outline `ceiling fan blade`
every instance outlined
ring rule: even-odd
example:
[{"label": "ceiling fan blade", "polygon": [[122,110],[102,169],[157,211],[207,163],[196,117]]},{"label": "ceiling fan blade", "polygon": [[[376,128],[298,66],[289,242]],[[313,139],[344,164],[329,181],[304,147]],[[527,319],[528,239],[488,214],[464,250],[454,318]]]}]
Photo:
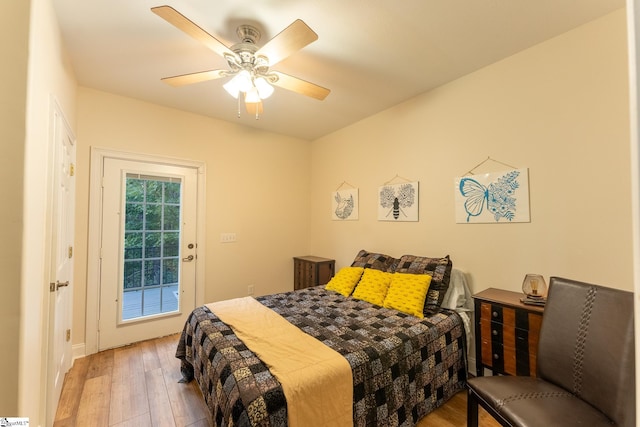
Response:
[{"label": "ceiling fan blade", "polygon": [[228,47],[190,20],[170,6],[165,5],[151,8],[151,11],[172,25],[204,44],[213,51],[223,57],[227,54],[235,57],[235,53],[228,48]]},{"label": "ceiling fan blade", "polygon": [[198,72],[168,77],[163,78],[160,80],[172,86],[180,86],[197,83],[210,80],[226,77],[228,76],[228,72],[225,70],[210,70],[206,71]]},{"label": "ceiling fan blade", "polygon": [[263,103],[260,101],[256,103],[245,102],[245,107],[248,113],[257,117],[259,117],[259,115],[263,113]]},{"label": "ceiling fan blade", "polygon": [[277,71],[271,71],[270,74],[274,74],[279,78],[275,81],[272,84],[283,88],[292,91],[323,101],[330,92],[330,90],[321,86],[309,82]]},{"label": "ceiling fan blade", "polygon": [[264,56],[268,58],[270,67],[292,54],[318,39],[318,35],[299,18],[290,25],[275,36],[256,52],[256,56]]}]

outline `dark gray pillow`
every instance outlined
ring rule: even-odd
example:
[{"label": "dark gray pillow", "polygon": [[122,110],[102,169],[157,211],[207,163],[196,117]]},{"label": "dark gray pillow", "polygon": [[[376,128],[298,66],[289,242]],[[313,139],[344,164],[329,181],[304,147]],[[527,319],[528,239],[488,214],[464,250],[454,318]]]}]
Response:
[{"label": "dark gray pillow", "polygon": [[350,266],[355,267],[369,268],[393,273],[399,260],[387,255],[379,253],[372,253],[361,249]]},{"label": "dark gray pillow", "polygon": [[416,274],[429,274],[432,278],[425,301],[424,314],[433,314],[439,310],[449,285],[452,267],[452,262],[448,255],[441,258],[436,258],[408,255],[403,255],[400,259],[394,272]]}]

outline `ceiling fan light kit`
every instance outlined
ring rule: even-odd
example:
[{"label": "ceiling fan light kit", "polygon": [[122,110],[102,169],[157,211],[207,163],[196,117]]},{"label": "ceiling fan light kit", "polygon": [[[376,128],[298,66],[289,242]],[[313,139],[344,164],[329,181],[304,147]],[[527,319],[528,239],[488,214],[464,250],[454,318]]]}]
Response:
[{"label": "ceiling fan light kit", "polygon": [[255,79],[254,83],[257,90],[261,99],[265,99],[269,97],[273,94],[274,90],[273,86],[268,83],[266,78],[262,77],[259,77]]},{"label": "ceiling fan light kit", "polygon": [[274,88],[270,85],[265,77],[261,76],[256,77],[256,76],[245,70],[243,70],[233,77],[233,78],[223,85],[223,87],[232,97],[237,98],[240,92],[244,93],[255,92],[259,94],[260,99],[265,99],[272,95]]},{"label": "ceiling fan light kit", "polygon": [[249,25],[240,25],[236,32],[241,42],[228,47],[170,6],[165,5],[151,8],[152,12],[208,47],[213,51],[225,58],[229,66],[229,70],[210,70],[162,78],[162,81],[173,86],[179,86],[226,77],[233,77],[222,86],[230,95],[238,100],[238,118],[240,114],[240,98],[244,100],[246,110],[258,119],[263,110],[262,100],[272,95],[274,91],[273,85],[320,100],[324,99],[330,93],[329,89],[277,71],[269,70],[275,64],[319,38],[301,19],[295,21],[260,48],[255,44],[260,40],[261,34],[257,28]]}]

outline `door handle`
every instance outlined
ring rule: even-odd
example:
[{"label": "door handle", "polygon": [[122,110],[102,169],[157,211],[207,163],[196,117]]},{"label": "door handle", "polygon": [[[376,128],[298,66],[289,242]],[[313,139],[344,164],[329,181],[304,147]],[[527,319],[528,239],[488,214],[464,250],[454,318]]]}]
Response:
[{"label": "door handle", "polygon": [[56,290],[57,290],[62,287],[66,287],[69,286],[69,281],[62,282],[56,281],[55,287],[56,285]]},{"label": "door handle", "polygon": [[186,262],[190,262],[194,260],[194,255],[189,255],[188,257],[182,258],[182,261]]}]

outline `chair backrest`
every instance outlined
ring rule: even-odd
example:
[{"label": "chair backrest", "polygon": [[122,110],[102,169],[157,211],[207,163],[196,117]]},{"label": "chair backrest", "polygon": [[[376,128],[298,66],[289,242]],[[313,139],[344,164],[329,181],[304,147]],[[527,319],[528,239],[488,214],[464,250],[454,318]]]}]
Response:
[{"label": "chair backrest", "polygon": [[635,426],[635,382],[633,293],[552,276],[541,328],[537,360],[537,371],[538,377],[564,388],[600,410],[619,426]]}]

